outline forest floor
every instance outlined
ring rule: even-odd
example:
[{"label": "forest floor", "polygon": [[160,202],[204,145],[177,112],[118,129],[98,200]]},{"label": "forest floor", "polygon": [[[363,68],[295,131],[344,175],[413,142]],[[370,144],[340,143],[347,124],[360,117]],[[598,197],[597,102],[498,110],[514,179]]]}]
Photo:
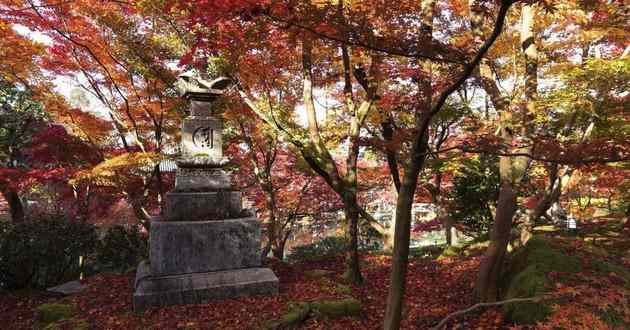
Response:
[{"label": "forest floor", "polygon": [[[391,257],[367,254],[362,257],[362,269],[365,279],[364,286],[349,286],[342,279],[343,261],[341,257],[330,257],[319,260],[289,264],[272,261],[268,264],[280,278],[280,294],[276,296],[254,296],[190,306],[179,306],[151,309],[141,313],[132,312],[133,274],[102,274],[86,278],[87,289],[73,296],[61,297],[42,292],[25,291],[5,292],[0,295],[0,328],[13,329],[31,329],[41,327],[37,322],[36,307],[46,303],[55,303],[70,306],[71,312],[65,321],[56,322],[52,328],[65,329],[83,328],[88,329],[263,329],[273,320],[281,319],[295,303],[331,299],[357,298],[362,304],[359,316],[349,316],[333,319],[312,315],[299,324],[299,329],[379,329],[382,323],[388,287]],[[473,287],[480,260],[480,251],[439,258],[423,256],[410,258],[406,299],[402,325],[403,329],[428,329],[450,313],[474,305]],[[553,272],[547,274],[555,285],[554,291],[564,297],[553,305],[555,315],[534,327],[545,329],[559,328],[621,329],[630,324],[630,281],[614,269],[607,269],[605,273],[581,272],[569,281],[556,281],[563,275]],[[606,232],[595,226],[591,233],[577,237],[555,236],[565,250],[577,256],[585,263],[595,258],[608,260],[626,270],[630,270],[630,261],[624,253],[630,251],[627,232],[620,234]],[[446,325],[450,329],[483,329],[522,328],[507,320],[501,307],[480,309],[457,318]],[[597,311],[609,311],[614,307],[613,316]]]}]

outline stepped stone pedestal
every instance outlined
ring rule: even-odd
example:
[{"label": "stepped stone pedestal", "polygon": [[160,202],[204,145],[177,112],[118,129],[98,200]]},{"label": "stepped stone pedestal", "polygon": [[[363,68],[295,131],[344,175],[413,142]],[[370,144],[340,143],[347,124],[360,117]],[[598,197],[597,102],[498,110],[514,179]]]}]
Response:
[{"label": "stepped stone pedestal", "polygon": [[226,88],[225,80],[217,79],[204,89],[188,91],[183,95],[191,100],[191,115],[182,123],[182,157],[179,161],[174,190],[166,194],[164,215],[151,221],[149,261],[140,263],[137,271],[133,299],[134,310],[172,305],[205,303],[211,300],[232,298],[246,295],[278,293],[278,279],[270,269],[261,267],[260,222],[251,210],[242,209],[241,192],[232,188],[230,177],[221,167],[227,162],[222,153],[222,121],[212,115],[210,105],[223,92],[215,86]]}]

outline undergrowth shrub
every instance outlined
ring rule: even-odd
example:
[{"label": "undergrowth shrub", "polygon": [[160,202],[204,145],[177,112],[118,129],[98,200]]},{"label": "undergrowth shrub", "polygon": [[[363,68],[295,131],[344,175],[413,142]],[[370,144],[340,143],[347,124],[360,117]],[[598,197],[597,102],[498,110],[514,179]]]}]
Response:
[{"label": "undergrowth shrub", "polygon": [[[340,236],[330,236],[313,243],[294,247],[293,247],[287,257],[288,262],[293,262],[301,260],[318,259],[340,254],[346,252],[348,245],[344,237]],[[381,251],[382,247],[381,242],[376,240],[374,236],[363,235],[359,237],[358,248],[360,251],[369,252]]]},{"label": "undergrowth shrub", "polygon": [[96,258],[96,267],[100,270],[119,272],[125,272],[137,266],[140,261],[148,257],[148,240],[147,236],[140,232],[137,226],[128,226],[116,225],[109,228],[100,242],[97,249]]},{"label": "undergrowth shrub", "polygon": [[59,215],[42,215],[17,224],[6,222],[0,223],[0,287],[14,289],[29,287],[34,288],[45,288],[78,278],[82,268],[79,264],[79,256],[88,256],[92,254],[98,242],[98,237],[94,225],[69,220]]},{"label": "undergrowth shrub", "polygon": [[314,243],[298,246],[293,248],[287,258],[292,262],[302,260],[315,259],[343,253],[346,249],[347,245],[346,241],[343,237],[331,236],[323,239]]}]

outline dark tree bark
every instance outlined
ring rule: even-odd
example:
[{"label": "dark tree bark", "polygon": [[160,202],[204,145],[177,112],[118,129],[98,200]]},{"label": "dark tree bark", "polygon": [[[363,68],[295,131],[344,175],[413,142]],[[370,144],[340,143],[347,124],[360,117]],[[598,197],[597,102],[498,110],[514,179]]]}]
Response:
[{"label": "dark tree bark", "polygon": [[500,190],[495,220],[492,228],[489,247],[486,251],[480,267],[476,289],[479,300],[486,302],[496,301],[498,295],[498,282],[510,238],[512,219],[516,211],[516,192],[512,189],[512,185],[508,183],[503,183]]},{"label": "dark tree bark", "polygon": [[2,194],[8,205],[11,218],[11,221],[14,223],[22,222],[25,218],[24,208],[18,193],[14,190],[10,188],[6,187],[6,188],[2,190]]},{"label": "dark tree bark", "polygon": [[473,58],[465,65],[462,72],[457,80],[443,91],[431,104],[430,110],[415,118],[417,130],[413,138],[413,145],[410,159],[405,171],[397,201],[397,218],[392,266],[386,313],[383,327],[387,330],[399,329],[405,290],[405,284],[408,261],[411,215],[411,208],[419,174],[424,164],[427,146],[427,130],[434,115],[440,111],[450,95],[459,89],[475,70],[487,52],[494,43],[502,31],[507,13],[514,1],[502,1],[492,33],[480,48]]}]

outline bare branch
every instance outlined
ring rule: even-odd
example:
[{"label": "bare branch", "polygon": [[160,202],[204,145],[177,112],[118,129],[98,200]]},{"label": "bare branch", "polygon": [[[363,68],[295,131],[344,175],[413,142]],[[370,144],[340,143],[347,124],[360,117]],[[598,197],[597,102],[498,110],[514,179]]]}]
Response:
[{"label": "bare branch", "polygon": [[450,320],[461,315],[468,313],[475,310],[479,308],[486,307],[497,306],[506,304],[510,303],[523,302],[537,302],[544,299],[544,297],[533,297],[529,298],[515,298],[501,301],[485,303],[478,303],[466,309],[457,311],[450,314],[439,322],[438,324],[430,329],[435,330],[439,330]]}]

